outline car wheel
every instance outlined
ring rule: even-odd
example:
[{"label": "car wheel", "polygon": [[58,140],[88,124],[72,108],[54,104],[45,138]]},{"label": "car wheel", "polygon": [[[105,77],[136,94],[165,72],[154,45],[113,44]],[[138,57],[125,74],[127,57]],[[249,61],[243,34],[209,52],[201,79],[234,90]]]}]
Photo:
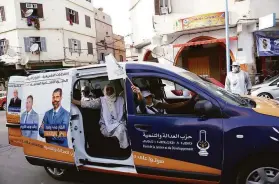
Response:
[{"label": "car wheel", "polygon": [[68,173],[66,169],[64,169],[49,167],[46,166],[44,167],[47,173],[53,178],[57,180],[65,180],[68,175]]},{"label": "car wheel", "polygon": [[263,97],[269,99],[273,99],[273,96],[271,94],[267,93],[262,93],[257,96],[259,97]]},{"label": "car wheel", "polygon": [[241,170],[238,174],[236,182],[238,184],[278,184],[279,182],[279,162],[274,159],[261,159],[263,160],[258,159],[247,163],[246,165],[242,166]]},{"label": "car wheel", "polygon": [[2,106],[3,110],[6,111],[7,109],[6,103],[3,103]]}]

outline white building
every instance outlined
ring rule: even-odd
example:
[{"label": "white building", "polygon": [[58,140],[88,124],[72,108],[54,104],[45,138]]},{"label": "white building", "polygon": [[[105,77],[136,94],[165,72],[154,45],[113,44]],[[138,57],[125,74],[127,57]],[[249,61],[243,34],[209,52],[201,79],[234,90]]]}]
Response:
[{"label": "white building", "polygon": [[105,61],[105,56],[109,54],[113,54],[114,52],[113,47],[114,49],[114,42],[113,35],[112,22],[111,18],[108,14],[104,13],[102,8],[97,9],[95,8],[94,7],[95,14],[95,18],[96,36],[96,40],[98,59],[100,61]]},{"label": "white building", "polygon": [[2,62],[8,65],[14,65],[18,68],[45,68],[70,67],[97,63],[96,41],[95,18],[95,14],[91,0],[82,0],[78,1],[72,0],[31,0],[27,1],[17,0],[0,0],[0,13],[2,18],[0,20],[0,53]]},{"label": "white building", "polygon": [[[138,60],[152,60],[182,67],[201,75],[208,75],[224,82],[226,74],[225,39],[225,30],[224,26],[225,22],[225,0],[157,0],[131,0],[131,5],[130,16],[132,27],[132,40],[134,48],[134,54],[138,54]],[[260,0],[229,0],[230,47],[231,57],[231,61],[238,61],[242,64],[242,68],[251,74],[255,74],[264,64],[257,60],[264,60],[257,57],[255,38],[254,33],[259,30],[258,25],[260,17],[273,13],[279,14],[279,0],[273,0],[264,1]],[[262,30],[267,33],[279,30],[278,27]],[[279,65],[279,57],[277,62]]]}]

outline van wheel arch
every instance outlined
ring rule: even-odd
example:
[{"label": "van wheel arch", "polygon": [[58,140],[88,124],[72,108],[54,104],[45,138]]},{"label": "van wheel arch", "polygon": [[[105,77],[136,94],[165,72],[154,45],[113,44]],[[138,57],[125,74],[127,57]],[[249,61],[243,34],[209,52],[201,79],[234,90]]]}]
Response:
[{"label": "van wheel arch", "polygon": [[48,174],[49,175],[53,178],[60,181],[65,181],[69,179],[68,177],[72,175],[70,174],[72,174],[74,170],[73,169],[71,170],[72,169],[57,168],[48,166],[44,166],[44,168]]},{"label": "van wheel arch", "polygon": [[272,159],[275,158],[275,159],[279,157],[278,156],[279,153],[260,153],[256,154],[252,154],[251,156],[251,154],[246,157],[245,157],[240,161],[236,164],[231,173],[230,177],[233,178],[234,183],[236,183],[239,172],[241,171],[243,167],[247,166],[247,164],[253,162],[253,161],[257,161],[264,158]]}]

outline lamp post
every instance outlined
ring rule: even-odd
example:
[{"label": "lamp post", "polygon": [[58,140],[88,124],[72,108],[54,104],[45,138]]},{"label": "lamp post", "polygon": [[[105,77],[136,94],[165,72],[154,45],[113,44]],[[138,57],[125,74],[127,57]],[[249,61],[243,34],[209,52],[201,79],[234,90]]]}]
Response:
[{"label": "lamp post", "polygon": [[226,59],[227,73],[230,72],[230,47],[229,32],[229,17],[228,4],[228,0],[225,0],[225,7],[226,5],[225,14],[225,23],[226,39]]}]

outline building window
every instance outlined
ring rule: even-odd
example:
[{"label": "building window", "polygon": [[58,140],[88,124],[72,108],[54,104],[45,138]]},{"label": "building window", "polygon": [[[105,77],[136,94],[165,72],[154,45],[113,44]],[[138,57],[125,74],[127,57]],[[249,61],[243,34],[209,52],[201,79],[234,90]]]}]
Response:
[{"label": "building window", "polygon": [[103,16],[103,19],[105,19],[105,16]]},{"label": "building window", "polygon": [[8,48],[8,40],[4,39],[1,39],[0,42],[0,56],[3,55],[5,55]]},{"label": "building window", "polygon": [[46,42],[46,38],[44,37],[26,37],[24,38],[25,52],[36,52],[40,51],[43,52],[47,52]]},{"label": "building window", "polygon": [[105,61],[105,54],[104,53],[100,53],[100,59],[101,61]]},{"label": "building window", "polygon": [[86,1],[91,3],[91,0],[86,0]]},{"label": "building window", "polygon": [[4,6],[0,6],[0,22],[6,21],[5,13]]},{"label": "building window", "polygon": [[120,60],[121,62],[124,61],[124,58],[121,54],[120,56]]},{"label": "building window", "polygon": [[171,13],[171,7],[170,0],[154,0],[155,11],[155,15],[163,15]]},{"label": "building window", "polygon": [[43,6],[42,4],[34,3],[20,3],[21,14],[22,18],[27,18],[25,14],[28,10],[32,9],[33,10],[33,14],[32,12],[31,16],[39,18],[44,18],[43,10]]},{"label": "building window", "polygon": [[86,27],[91,28],[91,20],[89,16],[85,15],[85,19]]},{"label": "building window", "polygon": [[73,23],[78,24],[79,24],[79,17],[78,12],[74,11],[74,10],[67,8],[66,9],[66,17],[67,21],[69,21],[72,26]]},{"label": "building window", "polygon": [[93,44],[89,42],[87,42],[88,52],[88,56],[89,54],[93,55]]},{"label": "building window", "polygon": [[72,53],[81,53],[81,42],[79,40],[73,39],[69,39],[69,51]]}]

